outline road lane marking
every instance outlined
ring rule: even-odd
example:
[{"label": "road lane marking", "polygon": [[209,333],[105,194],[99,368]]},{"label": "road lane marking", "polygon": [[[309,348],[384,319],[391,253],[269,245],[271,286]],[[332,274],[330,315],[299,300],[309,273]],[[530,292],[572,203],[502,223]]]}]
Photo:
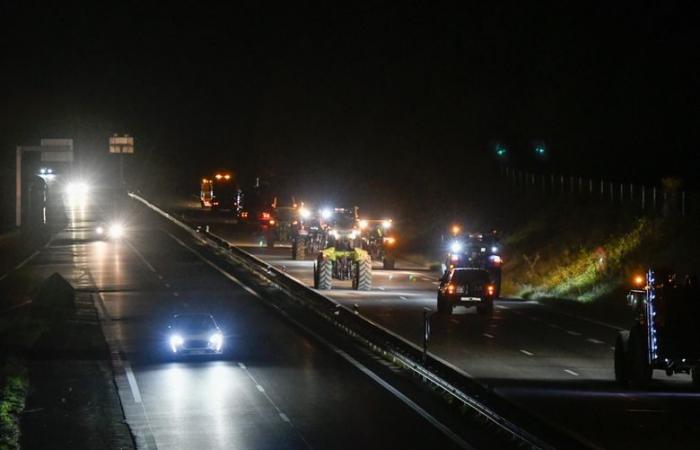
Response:
[{"label": "road lane marking", "polygon": [[534,356],[534,353],[528,351],[523,349],[522,349],[519,351],[527,356]]},{"label": "road lane marking", "polygon": [[127,379],[132,393],[135,403],[142,403],[142,399],[140,391],[133,371],[129,361],[124,359],[123,364],[126,374]]},{"label": "road lane marking", "polygon": [[566,330],[566,333],[573,336],[581,336],[582,334],[582,333],[570,330]]},{"label": "road lane marking", "polygon": [[504,305],[495,305],[496,308],[504,310],[510,309],[510,308]]},{"label": "road lane marking", "polygon": [[138,257],[151,272],[156,273],[156,269],[152,266],[138,249],[128,240],[126,240],[126,242],[129,247]]},{"label": "road lane marking", "polygon": [[261,393],[264,393],[265,391],[263,387],[261,385],[257,384],[256,387]]},{"label": "road lane marking", "polygon": [[576,372],[572,370],[566,369],[564,369],[564,373],[565,372],[573,376],[578,376],[580,375]]},{"label": "road lane marking", "polygon": [[440,283],[441,282],[433,281],[432,284],[435,285],[439,285]]},{"label": "road lane marking", "polygon": [[246,365],[244,363],[240,363],[239,361],[238,365],[241,369],[245,370],[246,369]]},{"label": "road lane marking", "polygon": [[179,293],[175,291],[173,292],[173,296],[178,297],[179,295]]},{"label": "road lane marking", "polygon": [[552,323],[548,323],[548,326],[551,328],[557,329],[561,329],[562,327],[556,324]]},{"label": "road lane marking", "polygon": [[592,338],[587,338],[587,341],[594,344],[604,344],[604,342],[603,341]]},{"label": "road lane marking", "polygon": [[168,288],[172,287],[171,286],[169,283],[165,283],[165,287]]},{"label": "road lane marking", "polygon": [[613,346],[611,346],[610,349],[611,351],[615,351],[615,347]]},{"label": "road lane marking", "polygon": [[[338,355],[378,384],[440,431],[462,449],[475,449],[471,445],[432,415],[393,386],[384,380],[367,367],[347,353],[292,317],[276,305],[266,302],[271,307],[277,311],[291,323],[312,337],[323,346]],[[168,231],[162,230],[180,245],[195,255],[206,264],[257,298],[263,299],[261,295],[232,275],[190,247]],[[300,438],[311,448],[310,446],[299,433]],[[265,392],[264,395],[272,402]],[[247,375],[253,376],[246,370]]]},{"label": "road lane marking", "polygon": [[400,296],[398,297],[402,300],[406,300],[408,299],[404,296]]},{"label": "road lane marking", "polygon": [[494,336],[490,334],[486,333],[483,333],[482,335],[487,338],[492,339],[494,339]]},{"label": "road lane marking", "polygon": [[291,422],[287,415],[285,413],[281,412],[280,411],[279,415],[281,419],[285,422],[289,423]]}]

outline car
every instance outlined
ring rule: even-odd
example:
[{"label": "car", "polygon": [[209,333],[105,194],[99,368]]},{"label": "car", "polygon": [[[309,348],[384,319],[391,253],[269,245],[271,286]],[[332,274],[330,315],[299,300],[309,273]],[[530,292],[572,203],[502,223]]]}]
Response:
[{"label": "car", "polygon": [[224,335],[211,314],[205,313],[174,314],[171,322],[168,326],[168,343],[171,353],[176,356],[185,355],[196,355],[219,354],[223,353],[224,339]]},{"label": "car", "polygon": [[451,314],[455,306],[460,305],[469,307],[475,305],[479,314],[490,314],[493,310],[493,303],[496,296],[496,285],[492,282],[488,270],[473,268],[452,268],[447,271],[441,280],[437,295],[437,305],[438,313],[443,314]]}]

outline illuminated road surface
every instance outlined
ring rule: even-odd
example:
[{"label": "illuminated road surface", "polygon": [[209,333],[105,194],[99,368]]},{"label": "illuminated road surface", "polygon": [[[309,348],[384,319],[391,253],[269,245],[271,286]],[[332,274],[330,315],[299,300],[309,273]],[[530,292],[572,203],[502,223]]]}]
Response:
[{"label": "illuminated road surface", "polygon": [[[412,410],[346,362],[293,329],[251,295],[205,264],[144,215],[110,204],[101,209],[77,206],[68,210],[69,227],[19,271],[41,278],[58,271],[77,288],[93,291],[117,370],[117,383],[129,424],[141,448],[196,449],[400,448],[404,442],[422,448],[451,448],[452,442]],[[216,359],[199,358],[173,362],[167,346],[166,322],[171,314],[184,311],[209,312],[215,315],[226,336],[224,355]],[[121,240],[99,240],[93,232],[99,219],[121,214],[126,226],[126,237]]]}]

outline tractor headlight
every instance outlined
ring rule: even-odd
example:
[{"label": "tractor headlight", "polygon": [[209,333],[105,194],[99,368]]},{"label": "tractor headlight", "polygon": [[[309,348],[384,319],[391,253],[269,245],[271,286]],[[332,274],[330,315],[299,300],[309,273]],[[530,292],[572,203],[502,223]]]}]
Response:
[{"label": "tractor headlight", "polygon": [[220,350],[223,344],[223,335],[219,332],[215,332],[215,333],[211,335],[209,339],[209,343],[218,351]]},{"label": "tractor headlight", "polygon": [[113,239],[118,239],[123,237],[125,231],[123,225],[119,224],[112,224],[109,229],[109,237]]},{"label": "tractor headlight", "polygon": [[383,220],[382,225],[382,227],[386,230],[390,229],[392,225],[392,221],[389,219],[385,220]]},{"label": "tractor headlight", "polygon": [[453,253],[457,253],[461,252],[463,248],[463,244],[461,242],[455,241],[450,244],[450,251]]},{"label": "tractor headlight", "polygon": [[183,345],[184,343],[184,339],[178,334],[173,334],[170,338],[169,343],[170,341],[170,346],[173,352],[177,352],[177,349]]}]

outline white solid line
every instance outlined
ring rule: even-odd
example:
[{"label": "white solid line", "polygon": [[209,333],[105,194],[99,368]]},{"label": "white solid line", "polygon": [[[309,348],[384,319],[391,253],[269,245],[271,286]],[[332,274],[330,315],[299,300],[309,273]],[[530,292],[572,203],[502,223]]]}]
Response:
[{"label": "white solid line", "polygon": [[141,395],[134,373],[130,364],[128,360],[124,360],[123,363],[125,369],[128,382],[135,402],[137,403],[141,403],[142,399]]},{"label": "white solid line", "polygon": [[587,341],[594,344],[604,344],[604,342],[593,338],[588,338]]},{"label": "white solid line", "polygon": [[[421,407],[354,358],[313,331],[290,316],[283,310],[273,304],[269,304],[288,320],[306,333],[313,337],[324,346],[340,356],[389,392],[453,441],[460,447],[466,449],[472,449],[474,448],[441,422]],[[262,298],[259,294],[236,278],[225,271],[218,266],[207,259],[198,252],[167,231],[164,232],[186,249],[187,249],[208,265],[232,281],[240,286],[252,295],[258,298]]]},{"label": "white solid line", "polygon": [[572,370],[566,369],[564,369],[564,373],[565,372],[573,376],[578,376],[580,375],[576,372]]},{"label": "white solid line", "polygon": [[156,271],[154,267],[150,264],[139,250],[128,240],[126,240],[126,242],[129,247],[147,267],[151,272],[156,273]]},{"label": "white solid line", "polygon": [[482,335],[487,338],[492,339],[494,339],[494,336],[490,334],[486,333],[483,333]]},{"label": "white solid line", "polygon": [[574,331],[568,330],[567,329],[566,333],[573,336],[581,336],[582,334],[582,333]]},{"label": "white solid line", "polygon": [[526,355],[527,356],[534,356],[534,353],[530,352],[526,350],[521,349],[520,352]]}]

